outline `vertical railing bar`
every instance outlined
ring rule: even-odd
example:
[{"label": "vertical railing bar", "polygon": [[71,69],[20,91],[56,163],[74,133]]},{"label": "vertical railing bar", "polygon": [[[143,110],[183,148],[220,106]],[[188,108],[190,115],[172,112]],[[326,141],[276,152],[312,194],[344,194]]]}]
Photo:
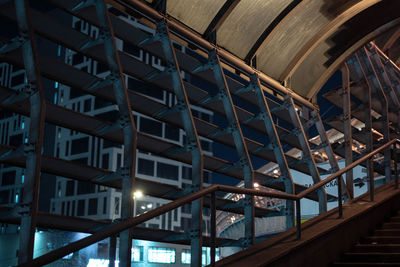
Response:
[{"label": "vertical railing bar", "polygon": [[114,234],[114,236],[110,236],[109,241],[109,267],[115,267],[116,253],[116,244],[117,238]]},{"label": "vertical railing bar", "polygon": [[343,217],[342,202],[342,180],[340,175],[337,179],[338,191],[338,218],[342,218]]},{"label": "vertical railing bar", "polygon": [[399,185],[398,168],[398,157],[397,152],[398,154],[397,146],[396,142],[394,145],[393,143],[394,159],[394,167],[395,183],[395,189],[398,189]]},{"label": "vertical railing bar", "polygon": [[213,192],[211,194],[211,219],[210,217],[211,228],[210,239],[211,237],[210,248],[211,266],[215,266],[216,248],[216,194],[217,193]]},{"label": "vertical railing bar", "polygon": [[301,199],[297,199],[296,202],[296,236],[299,241],[301,238],[301,208],[300,203]]},{"label": "vertical railing bar", "polygon": [[35,232],[38,208],[39,190],[43,140],[45,121],[45,96],[39,67],[38,54],[33,27],[31,21],[29,3],[25,0],[15,0],[15,4],[16,14],[19,31],[19,37],[22,43],[22,55],[28,83],[22,90],[29,95],[30,107],[30,115],[29,138],[27,143],[24,143],[24,152],[27,154],[26,159],[25,176],[24,191],[21,201],[18,205],[21,216],[19,239],[19,245],[18,264],[25,263],[33,259]]}]

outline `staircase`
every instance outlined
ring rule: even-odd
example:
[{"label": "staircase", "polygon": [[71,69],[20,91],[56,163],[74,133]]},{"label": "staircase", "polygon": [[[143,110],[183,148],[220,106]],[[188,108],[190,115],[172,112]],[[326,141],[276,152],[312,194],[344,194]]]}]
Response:
[{"label": "staircase", "polygon": [[354,246],[351,250],[344,253],[340,261],[334,263],[333,266],[400,266],[400,210],[387,222],[384,222],[381,227],[375,230],[372,236],[367,236],[362,238],[359,243]]}]

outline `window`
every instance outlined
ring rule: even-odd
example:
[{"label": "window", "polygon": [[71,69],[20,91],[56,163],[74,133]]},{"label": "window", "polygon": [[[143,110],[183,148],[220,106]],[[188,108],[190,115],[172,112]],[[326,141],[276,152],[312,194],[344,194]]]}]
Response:
[{"label": "window", "polygon": [[184,264],[190,264],[191,262],[191,255],[190,250],[184,249],[183,251],[182,249],[181,256],[181,263]]},{"label": "window", "polygon": [[120,202],[118,197],[115,197],[115,215],[118,215],[119,213],[119,202]]},{"label": "window", "polygon": [[155,263],[175,263],[175,253],[176,255],[175,249],[171,248],[150,247],[149,247],[148,252],[148,262]]},{"label": "window", "polygon": [[89,137],[85,137],[73,140],[72,139],[71,146],[71,155],[87,152],[88,150],[89,141]]},{"label": "window", "polygon": [[145,118],[141,117],[143,118],[140,118],[140,131],[150,134],[162,137],[162,125],[160,122],[152,120]]},{"label": "window", "polygon": [[75,181],[71,180],[69,180],[68,182],[67,180],[66,191],[66,196],[70,196],[74,195],[75,185]]},{"label": "window", "polygon": [[84,59],[84,56],[82,55],[83,54],[77,53],[73,55],[72,58],[72,65],[75,65],[83,63]]},{"label": "window", "polygon": [[84,216],[85,214],[85,200],[79,200],[78,203],[77,212],[77,216]]},{"label": "window", "polygon": [[78,181],[78,190],[77,194],[86,194],[95,193],[95,186],[97,185],[88,182],[82,181]]},{"label": "window", "polygon": [[104,197],[103,200],[103,214],[106,214],[107,212],[107,197]]},{"label": "window", "polygon": [[23,134],[16,134],[18,135],[13,135],[9,137],[9,145],[16,147],[19,147],[23,142]]},{"label": "window", "polygon": [[126,42],[123,42],[123,51],[128,53],[128,54],[132,55],[136,57],[139,57],[140,55],[140,49],[136,46],[130,44]]},{"label": "window", "polygon": [[84,102],[84,112],[87,112],[91,110],[91,104],[92,100],[90,99],[86,99]]},{"label": "window", "polygon": [[4,172],[2,176],[2,186],[10,185],[14,185],[15,183],[16,171],[10,171],[8,172]]},{"label": "window", "polygon": [[208,151],[210,152],[212,151],[212,147],[211,142],[203,140],[200,140],[201,146],[204,151]]},{"label": "window", "polygon": [[179,141],[180,138],[179,133],[179,128],[175,127],[176,126],[171,126],[167,124],[165,126],[165,138],[167,138],[175,141]]},{"label": "window", "polygon": [[8,190],[4,190],[6,191],[0,191],[0,204],[2,204],[9,203],[10,191]]},{"label": "window", "polygon": [[142,262],[144,257],[143,256],[143,246],[133,246],[131,252],[132,250],[132,255],[131,257],[133,262]]},{"label": "window", "polygon": [[119,111],[115,110],[111,110],[113,111],[103,112],[105,113],[96,114],[95,117],[105,121],[113,122],[118,120],[119,118]]},{"label": "window", "polygon": [[141,174],[152,176],[154,176],[154,161],[143,159],[139,158],[138,161],[138,173]]},{"label": "window", "polygon": [[157,165],[157,175],[158,177],[172,180],[179,180],[178,173],[178,166],[158,162]]},{"label": "window", "polygon": [[92,198],[90,199],[89,200],[88,211],[88,215],[96,215],[97,213],[97,209],[98,199],[96,198]]},{"label": "window", "polygon": [[103,154],[102,157],[102,168],[107,169],[109,168],[109,154]]},{"label": "window", "polygon": [[192,168],[190,167],[183,166],[182,169],[182,178],[184,179],[191,180],[192,178]]},{"label": "window", "polygon": [[20,73],[22,74],[17,75],[13,77],[12,76],[11,87],[13,87],[24,84],[25,80],[25,73]]}]

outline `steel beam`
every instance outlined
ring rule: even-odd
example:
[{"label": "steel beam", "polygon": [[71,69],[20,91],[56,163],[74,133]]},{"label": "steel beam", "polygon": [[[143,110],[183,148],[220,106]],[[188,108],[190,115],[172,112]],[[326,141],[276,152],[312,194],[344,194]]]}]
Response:
[{"label": "steel beam", "polygon": [[[97,18],[100,26],[99,35],[97,41],[104,43],[105,52],[108,65],[110,72],[110,79],[113,80],[113,89],[120,116],[120,126],[123,130],[124,140],[124,148],[123,167],[121,167],[122,187],[121,218],[124,220],[132,218],[134,206],[133,194],[135,179],[136,159],[137,133],[130,103],[124,77],[121,66],[113,30],[108,11],[108,8],[104,0],[95,0]],[[120,233],[119,252],[119,266],[126,267],[131,265],[132,231],[130,228]]]},{"label": "steel beam", "polygon": [[[209,54],[207,66],[211,68],[218,87],[218,97],[223,105],[226,116],[239,158],[239,162],[244,174],[244,187],[251,189],[254,187],[254,172],[247,147],[243,135],[241,128],[232,99],[230,91],[226,81],[225,75],[221,65],[221,62],[217,50],[212,50]],[[254,198],[251,196],[246,196],[244,201],[245,227],[245,237],[243,243],[243,247],[248,247],[254,244]]]},{"label": "steel beam", "polygon": [[[274,123],[269,106],[265,98],[264,91],[262,90],[260,82],[257,74],[254,74],[251,78],[250,83],[248,87],[243,90],[253,91],[260,112],[259,116],[264,123],[268,138],[269,143],[272,148],[275,157],[280,169],[281,177],[283,181],[285,188],[285,192],[289,194],[294,194],[294,186],[293,181],[287,161]],[[292,201],[286,201],[286,226],[288,229],[294,227],[294,206]]]},{"label": "steel beam", "polygon": [[[312,120],[315,121],[315,125],[319,134],[321,140],[321,144],[323,144],[324,150],[327,155],[331,168],[334,173],[338,172],[340,169],[336,158],[329,140],[327,135],[325,129],[323,122],[318,112],[313,110],[312,115]],[[337,183],[342,185],[338,188],[342,188],[345,189],[345,194],[346,192],[347,197],[351,198],[349,191],[348,191],[343,179],[342,176],[338,176]],[[338,195],[339,201],[339,206],[341,206],[342,193],[341,195]]]},{"label": "steel beam", "polygon": [[37,50],[34,32],[31,22],[29,5],[27,0],[15,0],[16,13],[19,31],[19,38],[22,43],[22,55],[27,79],[27,83],[24,88],[23,91],[29,94],[30,106],[30,122],[28,142],[24,142],[24,151],[26,154],[26,165],[25,174],[24,193],[21,201],[18,205],[19,211],[21,215],[21,220],[19,238],[19,243],[18,264],[29,262],[33,257],[34,241],[38,207],[42,147],[43,143],[45,115],[45,96],[43,88],[39,66]]},{"label": "steel beam", "polygon": [[[348,58],[347,64],[349,68],[351,74],[353,74],[356,81],[364,83],[365,92],[365,96],[364,103],[366,103],[365,112],[365,117],[364,121],[367,138],[366,147],[366,153],[370,153],[373,148],[372,121],[372,117],[371,113],[372,109],[371,87],[368,80],[365,75],[361,67],[359,59],[355,53],[349,60]],[[374,175],[373,162],[370,157],[366,162],[367,173],[367,177],[369,184],[370,200],[373,201],[374,199]]]},{"label": "steel beam", "polygon": [[[384,90],[383,86],[382,81],[377,74],[376,70],[373,65],[369,56],[368,50],[364,47],[357,52],[360,60],[361,66],[366,76],[365,77],[371,87],[371,95],[381,103],[382,110],[381,111],[381,116],[383,116],[379,119],[383,124],[383,143],[387,143],[390,139],[390,133],[388,115],[389,102]],[[391,177],[390,158],[390,148],[387,148],[384,152],[384,159],[385,173],[386,183],[390,181]]]},{"label": "steel beam", "polygon": [[[345,62],[341,70],[342,70],[342,85],[343,107],[343,113],[344,133],[345,155],[345,166],[350,165],[353,161],[353,152],[352,148],[353,146],[352,129],[351,120],[351,116],[350,81],[350,77],[349,68]],[[349,194],[351,200],[354,196],[353,173],[353,168],[346,173],[346,187]]]},{"label": "steel beam", "polygon": [[[199,138],[190,107],[190,105],[181,75],[181,72],[179,67],[167,24],[164,19],[157,23],[157,28],[154,37],[147,42],[160,41],[161,43],[166,62],[166,74],[170,75],[175,95],[177,99],[176,106],[180,107],[177,110],[180,114],[183,125],[187,138],[187,144],[184,146],[191,152],[192,162],[192,183],[191,192],[198,191],[203,188],[203,154]],[[191,229],[189,230],[189,234],[191,241],[191,266],[202,266],[202,238],[203,206],[203,198],[200,198],[192,203],[191,214]]]},{"label": "steel beam", "polygon": [[[294,101],[290,95],[286,95],[284,105],[288,111],[294,128],[293,130],[298,139],[302,149],[302,154],[303,158],[307,163],[307,165],[314,183],[315,184],[321,181],[320,175],[312,154],[309,144],[308,140],[305,133],[299,116],[295,107]],[[326,212],[327,208],[327,196],[324,188],[320,188],[318,191],[319,206],[319,210],[320,214]]]}]

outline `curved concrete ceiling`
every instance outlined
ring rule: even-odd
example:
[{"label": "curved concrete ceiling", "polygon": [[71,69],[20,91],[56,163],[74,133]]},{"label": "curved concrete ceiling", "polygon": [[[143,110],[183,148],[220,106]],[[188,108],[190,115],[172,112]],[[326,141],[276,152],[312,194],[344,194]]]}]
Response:
[{"label": "curved concrete ceiling", "polygon": [[[217,0],[166,0],[165,12],[208,39],[213,39],[216,44],[249,63],[256,62],[255,67],[266,74],[279,81],[288,81],[289,87],[297,93],[307,98],[311,98],[329,77],[351,53],[361,46],[384,32],[392,30],[392,34],[385,39],[386,49],[399,58],[400,52],[400,33],[398,29],[400,13],[400,0]],[[146,0],[153,6],[160,6],[161,0]]]}]

